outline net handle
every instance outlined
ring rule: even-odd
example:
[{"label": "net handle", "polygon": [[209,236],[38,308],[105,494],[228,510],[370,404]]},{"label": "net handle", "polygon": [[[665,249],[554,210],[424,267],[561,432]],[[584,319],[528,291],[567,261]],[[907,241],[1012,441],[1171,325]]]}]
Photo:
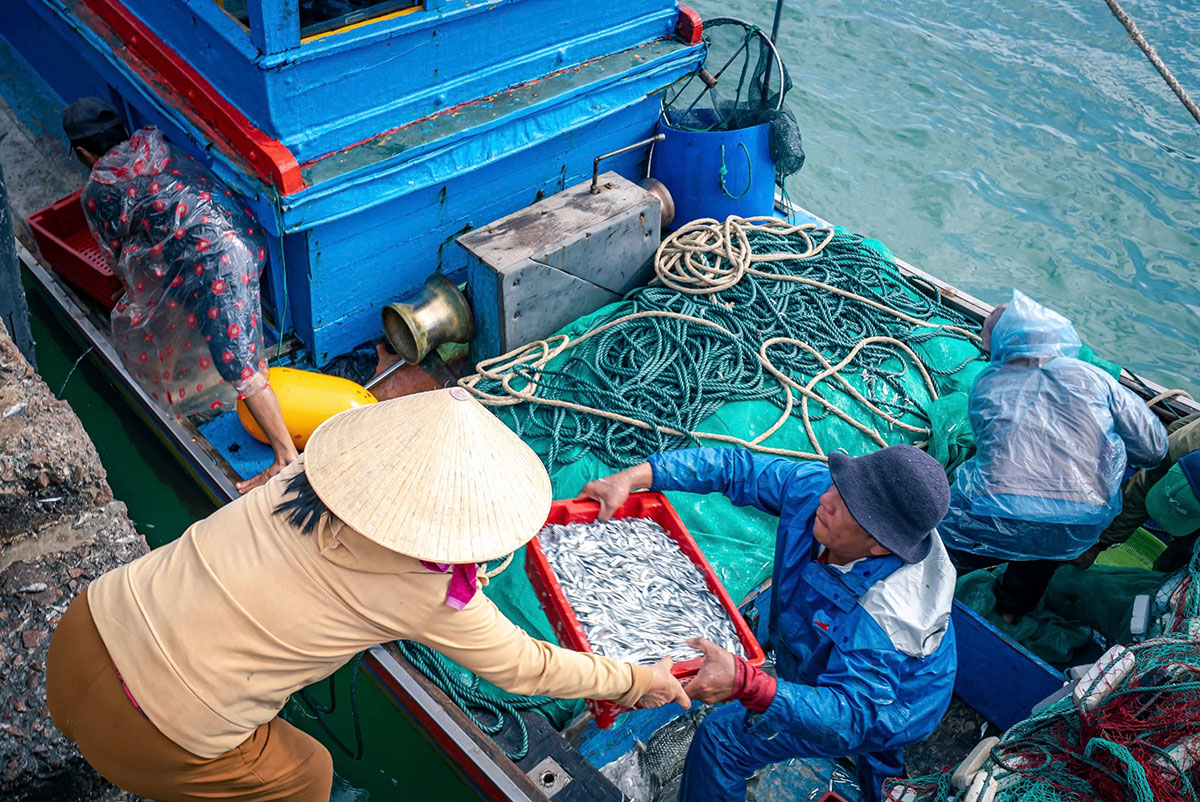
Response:
[{"label": "net handle", "polygon": [[783,102],[783,90],[785,82],[783,63],[773,42],[762,30],[743,20],[733,17],[723,16],[704,20],[702,30],[707,30],[711,25],[734,24],[741,26],[763,40],[768,48],[777,67],[778,73],[779,89],[777,102],[775,110],[781,110]]}]

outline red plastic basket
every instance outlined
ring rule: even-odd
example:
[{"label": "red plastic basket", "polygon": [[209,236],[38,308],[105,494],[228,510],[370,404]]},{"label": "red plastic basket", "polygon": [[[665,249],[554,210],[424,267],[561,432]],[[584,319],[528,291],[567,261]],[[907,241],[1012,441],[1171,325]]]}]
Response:
[{"label": "red plastic basket", "polygon": [[[661,493],[641,492],[632,494],[627,502],[614,513],[614,518],[649,518],[661,525],[668,535],[678,543],[681,551],[699,568],[709,589],[717,598],[732,621],[750,665],[761,666],[765,660],[763,651],[715,572],[667,499]],[[591,646],[536,536],[526,548],[526,572],[562,645],[580,652],[592,652]],[[588,500],[574,499],[554,502],[546,524],[559,524],[595,521],[599,508],[598,503]],[[610,728],[618,715],[628,710],[610,701],[588,700],[587,704],[599,728]],[[672,672],[681,681],[695,677],[702,663],[701,657],[675,663]]]},{"label": "red plastic basket", "polygon": [[114,274],[88,228],[80,200],[79,190],[28,216],[27,221],[43,258],[56,272],[80,291],[97,302],[106,310],[112,310],[122,290],[121,282]]}]

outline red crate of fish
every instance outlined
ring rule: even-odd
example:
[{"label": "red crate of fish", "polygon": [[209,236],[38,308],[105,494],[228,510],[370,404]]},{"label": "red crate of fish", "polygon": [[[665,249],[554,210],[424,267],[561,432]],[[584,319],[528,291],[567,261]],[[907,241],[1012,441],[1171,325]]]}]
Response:
[{"label": "red crate of fish", "polygon": [[122,286],[92,236],[86,221],[80,199],[81,192],[77,191],[28,216],[27,220],[44,261],[75,288],[94,300],[107,310],[111,310],[122,292]]},{"label": "red crate of fish", "polygon": [[[648,518],[658,523],[702,574],[709,591],[715,596],[733,624],[750,665],[761,666],[765,659],[762,649],[713,569],[669,502],[662,493],[641,492],[631,494],[627,502],[615,512],[613,518]],[[592,653],[591,645],[537,537],[526,548],[526,572],[562,645],[573,650]],[[595,521],[599,508],[598,502],[581,499],[554,501],[546,524],[590,523]],[[587,704],[598,727],[604,729],[611,727],[618,715],[629,710],[610,701],[588,700]],[[683,682],[696,676],[702,663],[701,657],[675,663],[671,673]]]}]

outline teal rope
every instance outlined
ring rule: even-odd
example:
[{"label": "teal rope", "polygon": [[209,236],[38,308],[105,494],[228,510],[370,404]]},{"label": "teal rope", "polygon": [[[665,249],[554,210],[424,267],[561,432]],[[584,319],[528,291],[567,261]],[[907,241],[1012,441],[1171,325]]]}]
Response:
[{"label": "teal rope", "polygon": [[549,701],[546,697],[525,697],[514,695],[499,696],[482,687],[479,677],[458,666],[436,651],[422,644],[410,641],[397,641],[396,645],[403,656],[427,677],[440,687],[464,712],[477,727],[495,741],[495,736],[510,726],[514,727],[520,745],[511,752],[498,743],[510,760],[519,761],[528,754],[529,744],[527,728],[518,711],[536,709]]},{"label": "teal rope", "polygon": [[[746,275],[733,287],[711,295],[688,295],[658,284],[633,290],[609,319],[645,311],[670,311],[711,321],[733,333],[732,337],[707,327],[674,319],[648,317],[624,322],[587,340],[541,371],[524,364],[513,369],[519,376],[538,383],[537,396],[572,401],[683,431],[698,431],[701,422],[730,402],[764,400],[782,410],[786,402],[783,388],[763,367],[756,356],[759,344],[772,337],[799,338],[835,361],[866,337],[891,336],[914,348],[938,338],[967,339],[964,335],[943,329],[915,327],[856,300],[802,284]],[[700,445],[688,437],[635,427],[602,417],[543,404],[524,403],[496,411],[524,440],[547,438],[539,449],[552,469],[591,454],[616,467],[628,467],[644,460],[647,454]],[[758,264],[773,273],[799,275],[856,293],[919,319],[937,319],[974,331],[978,326],[937,298],[913,292],[894,263],[850,232],[837,232],[822,251],[810,258]],[[912,398],[906,386],[909,370],[886,344],[874,343],[863,348],[843,373],[860,378],[873,402],[897,415],[908,414],[927,422],[923,399]],[[816,358],[799,348],[782,344],[769,352],[772,362],[788,376],[812,376],[823,370]],[[748,232],[753,252],[804,253],[806,245],[797,238],[752,229]],[[943,368],[926,365],[935,380],[955,374],[977,357],[969,357],[959,364]],[[476,385],[479,391],[503,395],[499,381],[484,379]],[[831,413],[810,409],[810,419],[816,423]]]},{"label": "teal rope", "polygon": [[745,196],[749,191],[753,183],[753,164],[748,150],[744,142],[739,142],[738,145],[742,150],[746,158],[748,169],[748,177],[746,187],[740,194],[736,195],[731,194],[728,189],[726,183],[726,178],[728,171],[725,161],[725,145],[721,145],[721,166],[719,172],[719,182],[722,192],[731,199],[735,200],[739,200]]},{"label": "teal rope", "polygon": [[1147,778],[1143,767],[1126,747],[1103,738],[1092,738],[1085,747],[1084,756],[1091,759],[1095,753],[1101,750],[1105,750],[1124,766],[1127,785],[1133,796],[1134,802],[1155,802],[1155,796]]}]

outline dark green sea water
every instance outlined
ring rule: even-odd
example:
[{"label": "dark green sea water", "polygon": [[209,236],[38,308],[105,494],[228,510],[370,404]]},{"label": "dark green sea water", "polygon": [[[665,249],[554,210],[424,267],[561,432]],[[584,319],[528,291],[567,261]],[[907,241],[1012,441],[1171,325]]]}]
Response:
[{"label": "dark green sea water", "polygon": [[[804,132],[808,164],[788,185],[793,198],[816,214],[887,242],[899,256],[991,303],[1004,301],[1014,285],[1067,315],[1098,352],[1162,383],[1200,393],[1200,294],[1196,279],[1200,258],[1200,131],[1099,0],[1033,0],[1020,4],[977,3],[960,0],[914,0],[906,2],[788,2],[780,47],[797,87],[790,97]],[[82,349],[53,326],[46,305],[31,295],[40,371],[50,386],[70,402],[96,442],[113,488],[152,545],[167,542],[214,508],[185,472],[130,412],[90,358],[65,379]],[[364,761],[352,762],[331,745],[340,778],[334,799],[474,798],[364,675],[358,682],[366,746]],[[1200,94],[1200,56],[1193,33],[1200,29],[1200,3],[1130,0],[1125,4],[1185,86]],[[705,2],[692,2],[703,15],[732,14],[769,28],[773,2]],[[349,670],[336,674],[340,708],[331,725],[343,741],[354,743],[348,708]],[[289,705],[291,719],[330,743],[314,724]],[[324,684],[313,692],[326,700]]]}]

